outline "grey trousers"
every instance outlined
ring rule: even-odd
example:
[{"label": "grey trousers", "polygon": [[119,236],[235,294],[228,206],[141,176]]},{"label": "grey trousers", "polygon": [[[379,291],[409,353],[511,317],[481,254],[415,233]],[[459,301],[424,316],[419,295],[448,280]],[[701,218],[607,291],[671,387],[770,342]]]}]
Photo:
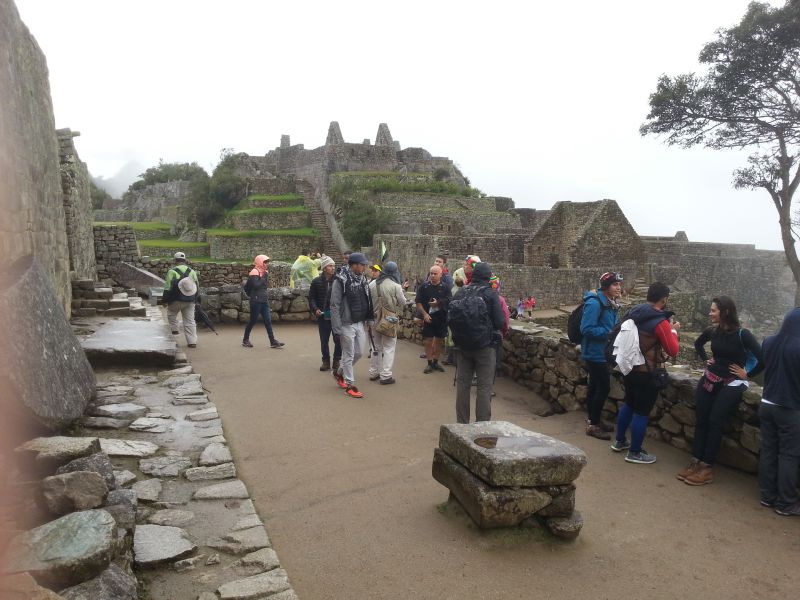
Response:
[{"label": "grey trousers", "polygon": [[477,376],[477,388],[475,413],[476,421],[486,421],[491,420],[491,394],[495,377],[496,351],[495,346],[490,346],[477,350],[459,350],[457,354],[457,382],[456,409],[457,423],[470,423],[470,393],[473,375]]}]

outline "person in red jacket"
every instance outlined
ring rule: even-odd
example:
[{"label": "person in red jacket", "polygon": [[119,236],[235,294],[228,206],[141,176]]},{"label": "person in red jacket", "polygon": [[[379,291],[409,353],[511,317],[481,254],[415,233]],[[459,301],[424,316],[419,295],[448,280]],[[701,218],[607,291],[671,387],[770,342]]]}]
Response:
[{"label": "person in red jacket", "polygon": [[[649,464],[656,462],[656,457],[646,452],[642,447],[650,413],[656,401],[660,387],[654,375],[663,369],[663,365],[669,357],[675,357],[679,351],[677,332],[681,325],[672,319],[673,313],[665,309],[670,292],[669,287],[662,282],[654,282],[648,289],[646,303],[635,306],[626,313],[622,320],[632,319],[637,326],[640,349],[646,363],[635,367],[624,377],[625,393],[625,401],[618,412],[616,438],[610,448],[616,452],[628,451],[625,460],[630,463]],[[631,428],[631,442],[627,441],[627,429]]]}]

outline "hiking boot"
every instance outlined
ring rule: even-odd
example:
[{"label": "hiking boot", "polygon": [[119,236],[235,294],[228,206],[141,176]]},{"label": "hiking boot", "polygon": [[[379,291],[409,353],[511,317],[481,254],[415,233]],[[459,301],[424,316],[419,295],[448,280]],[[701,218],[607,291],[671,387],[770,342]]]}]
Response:
[{"label": "hiking boot", "polygon": [[333,376],[335,379],[337,383],[340,388],[345,389],[349,386],[348,385],[344,379],[343,375],[340,374],[334,371]]},{"label": "hiking boot", "polygon": [[693,474],[700,466],[700,461],[695,458],[692,458],[688,466],[677,474],[676,473],[676,478],[681,481],[685,481],[687,477]]},{"label": "hiking boot", "polygon": [[611,440],[611,434],[605,431],[598,425],[588,425],[585,432],[587,436],[593,437],[597,439],[604,440]]},{"label": "hiking boot", "polygon": [[385,379],[381,379],[379,383],[382,385],[386,385],[395,384],[396,380],[392,377]]},{"label": "hiking boot", "polygon": [[783,516],[800,516],[800,503],[796,503],[787,507],[775,507],[774,510],[776,514]]},{"label": "hiking boot", "polygon": [[423,371],[424,374],[429,374],[433,372],[434,370],[433,366],[430,362],[425,368]]},{"label": "hiking boot", "polygon": [[630,442],[626,439],[620,440],[616,440],[610,445],[611,450],[617,452],[621,452],[630,449]]},{"label": "hiking boot", "polygon": [[253,348],[253,346],[251,342],[247,339],[246,339],[244,340],[243,340],[241,345],[244,347],[249,348]]},{"label": "hiking boot", "polygon": [[271,341],[270,346],[271,348],[276,349],[280,349],[285,346],[285,344],[275,339]]},{"label": "hiking boot", "polygon": [[364,394],[360,392],[357,387],[353,385],[350,385],[346,387],[345,393],[349,396],[355,398],[362,398]]},{"label": "hiking boot", "polygon": [[651,464],[657,461],[654,455],[647,454],[643,448],[641,451],[636,453],[628,451],[624,461],[637,464]]},{"label": "hiking boot", "polygon": [[323,359],[321,365],[319,369],[321,371],[327,371],[331,369],[330,360],[328,359]]},{"label": "hiking boot", "polygon": [[376,375],[371,375],[369,378],[370,381],[376,381],[380,379],[380,375],[378,374],[374,374]]},{"label": "hiking boot", "polygon": [[694,472],[689,475],[684,479],[684,483],[693,486],[699,486],[709,484],[713,482],[713,469],[710,465],[700,462]]},{"label": "hiking boot", "polygon": [[433,369],[440,372],[445,372],[445,370],[438,362],[434,362],[432,365]]}]

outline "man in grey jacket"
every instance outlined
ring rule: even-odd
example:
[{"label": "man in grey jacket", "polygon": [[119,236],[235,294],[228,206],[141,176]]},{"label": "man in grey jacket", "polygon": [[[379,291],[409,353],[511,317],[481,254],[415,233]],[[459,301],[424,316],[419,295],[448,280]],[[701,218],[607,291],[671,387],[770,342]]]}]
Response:
[{"label": "man in grey jacket", "polygon": [[339,369],[333,373],[338,385],[351,397],[358,398],[363,397],[363,393],[359,391],[355,384],[354,365],[361,358],[366,341],[365,323],[374,319],[373,307],[368,289],[368,281],[363,274],[369,262],[362,253],[356,252],[349,256],[347,269],[343,269],[337,273],[332,289],[330,303],[332,328],[334,333],[339,336],[342,349],[342,355]]}]

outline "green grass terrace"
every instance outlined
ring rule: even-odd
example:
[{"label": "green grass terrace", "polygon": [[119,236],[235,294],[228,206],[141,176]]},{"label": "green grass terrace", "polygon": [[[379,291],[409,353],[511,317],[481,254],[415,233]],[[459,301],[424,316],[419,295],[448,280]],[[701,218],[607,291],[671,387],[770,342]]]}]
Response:
[{"label": "green grass terrace", "polygon": [[241,209],[237,208],[226,212],[226,216],[245,215],[262,215],[269,214],[292,213],[298,213],[309,212],[303,205],[299,205],[295,206],[267,207],[243,208]]},{"label": "green grass terrace", "polygon": [[319,235],[317,229],[310,228],[304,228],[280,230],[243,230],[243,231],[231,229],[207,229],[206,232],[207,237],[232,237],[251,238],[277,236],[312,237],[316,237]]},{"label": "green grass terrace", "polygon": [[126,222],[98,221],[93,223],[94,226],[130,226],[135,231],[152,232],[161,231],[170,232],[172,227],[169,223],[152,222]]}]

